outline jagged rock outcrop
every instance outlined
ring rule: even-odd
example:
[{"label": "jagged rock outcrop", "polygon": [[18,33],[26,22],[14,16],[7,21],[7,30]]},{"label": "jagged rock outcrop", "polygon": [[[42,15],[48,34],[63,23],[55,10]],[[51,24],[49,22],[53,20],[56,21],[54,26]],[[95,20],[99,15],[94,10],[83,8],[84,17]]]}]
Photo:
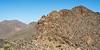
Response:
[{"label": "jagged rock outcrop", "polygon": [[[33,38],[31,42],[31,44],[35,44],[32,46],[30,46],[34,48],[30,49],[29,47],[29,50],[99,50],[100,48],[100,24],[99,20],[100,22],[100,13],[98,13],[94,12],[83,6],[78,6],[76,7],[75,7],[70,10],[63,9],[59,11],[54,11],[47,15],[48,16],[43,16],[38,22],[36,26],[37,28],[37,33],[36,37]],[[17,49],[19,50],[21,50],[23,49],[20,47],[21,49]],[[24,42],[20,44],[26,43]],[[27,48],[26,50],[28,50]]]}]

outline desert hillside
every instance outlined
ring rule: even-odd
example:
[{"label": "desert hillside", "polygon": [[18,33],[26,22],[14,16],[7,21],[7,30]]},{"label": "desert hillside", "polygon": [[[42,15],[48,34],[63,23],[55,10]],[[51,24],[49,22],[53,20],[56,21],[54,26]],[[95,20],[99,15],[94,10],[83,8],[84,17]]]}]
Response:
[{"label": "desert hillside", "polygon": [[24,40],[25,39],[21,40],[17,40],[12,42],[11,41],[13,50],[99,50],[100,48],[100,30],[99,32],[100,28],[100,14],[99,12],[95,12],[83,6],[77,6],[69,10],[65,9],[64,9],[57,11],[53,11],[46,16],[42,16],[42,18],[37,22],[35,27],[36,27],[37,32],[36,32],[37,34],[32,39]]}]

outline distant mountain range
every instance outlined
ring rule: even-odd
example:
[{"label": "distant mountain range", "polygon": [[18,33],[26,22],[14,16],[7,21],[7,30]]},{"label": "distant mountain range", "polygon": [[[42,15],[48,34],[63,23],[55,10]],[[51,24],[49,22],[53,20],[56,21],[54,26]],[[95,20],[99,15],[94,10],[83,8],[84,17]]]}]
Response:
[{"label": "distant mountain range", "polygon": [[[31,35],[27,33],[32,32],[31,30],[34,30],[32,29],[31,24],[28,25],[28,24],[23,23],[17,20],[5,20],[0,22],[0,39],[8,39],[9,38],[9,39],[11,38],[14,39],[14,37],[17,37],[18,38],[18,37],[21,37],[26,35]],[[35,22],[32,23],[34,25]],[[29,31],[28,30],[29,30]],[[27,31],[28,31],[28,32]],[[18,36],[18,37],[17,36]],[[13,38],[12,38],[13,37]]]},{"label": "distant mountain range", "polygon": [[35,28],[36,22],[32,22],[29,24],[25,27],[23,27],[25,28],[21,30],[13,33],[13,35],[8,37],[7,39],[12,40],[24,39],[28,38],[27,39],[32,37],[32,36],[36,34],[36,26]]}]

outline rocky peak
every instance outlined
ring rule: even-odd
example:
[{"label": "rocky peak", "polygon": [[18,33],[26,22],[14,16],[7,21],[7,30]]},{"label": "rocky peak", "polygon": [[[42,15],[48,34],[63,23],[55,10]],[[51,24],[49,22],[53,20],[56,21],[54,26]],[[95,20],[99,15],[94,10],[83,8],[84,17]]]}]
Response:
[{"label": "rocky peak", "polygon": [[90,10],[88,8],[82,5],[79,6],[74,7],[71,9],[77,9],[78,8]]},{"label": "rocky peak", "polygon": [[90,12],[94,12],[90,10],[84,6],[80,5],[81,6],[77,6],[73,8],[72,9],[73,12],[82,14],[86,13],[85,14]]}]

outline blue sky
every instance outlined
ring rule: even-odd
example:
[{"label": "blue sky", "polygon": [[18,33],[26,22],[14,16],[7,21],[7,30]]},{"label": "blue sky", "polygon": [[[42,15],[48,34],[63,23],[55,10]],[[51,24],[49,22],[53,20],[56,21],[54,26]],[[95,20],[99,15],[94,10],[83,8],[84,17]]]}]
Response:
[{"label": "blue sky", "polygon": [[100,12],[100,3],[99,5],[100,1],[100,0],[0,0],[0,21],[5,20],[17,20],[21,21],[25,23],[28,23],[34,21],[38,21],[42,15],[46,15],[52,11],[54,10],[67,9],[71,9],[71,8],[76,6],[83,5],[90,9],[94,11],[96,11]]}]

